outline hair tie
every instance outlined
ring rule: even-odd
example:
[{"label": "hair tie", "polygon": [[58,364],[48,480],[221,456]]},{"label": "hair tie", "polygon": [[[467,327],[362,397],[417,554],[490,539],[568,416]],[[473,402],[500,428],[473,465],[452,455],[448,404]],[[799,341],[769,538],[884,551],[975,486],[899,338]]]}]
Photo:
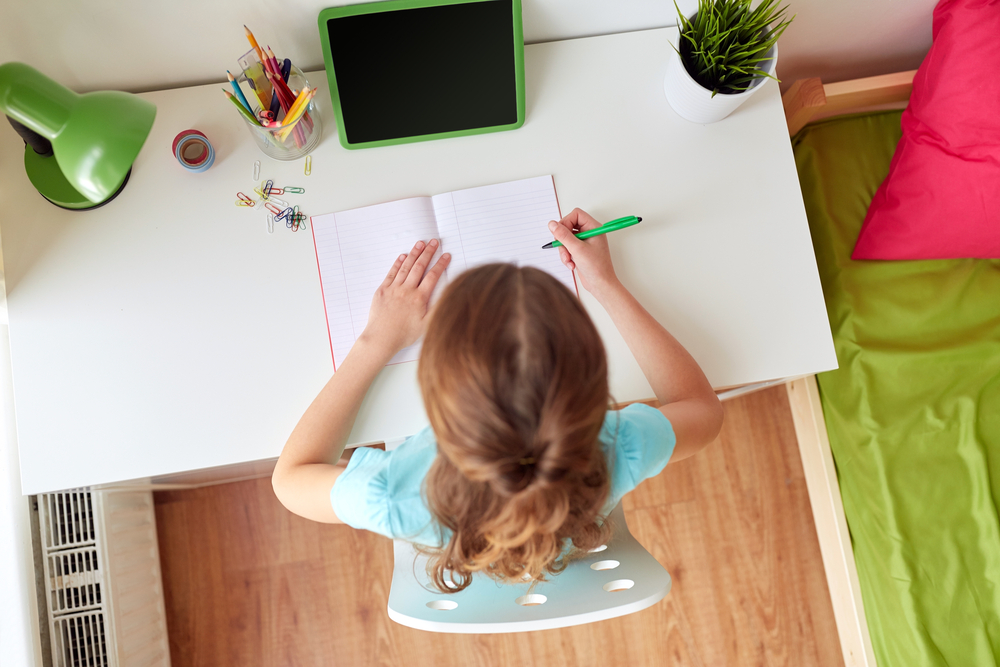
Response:
[{"label": "hair tie", "polygon": [[520,465],[523,466],[531,465],[535,463],[535,458],[533,457],[528,457],[520,459]]}]

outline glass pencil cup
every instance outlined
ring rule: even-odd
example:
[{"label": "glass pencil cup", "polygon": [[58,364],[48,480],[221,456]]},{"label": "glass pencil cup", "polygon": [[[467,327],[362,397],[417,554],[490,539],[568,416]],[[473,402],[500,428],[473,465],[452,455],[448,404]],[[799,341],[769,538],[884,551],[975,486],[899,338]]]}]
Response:
[{"label": "glass pencil cup", "polygon": [[[288,125],[281,127],[269,127],[253,124],[244,117],[244,121],[255,141],[264,154],[277,160],[288,161],[299,159],[312,152],[322,139],[322,123],[315,98],[308,103],[305,113]],[[295,94],[311,86],[300,70],[292,65],[286,86]],[[285,114],[279,104],[276,121],[284,120]],[[261,108],[255,105],[254,113],[257,118],[261,119]],[[253,102],[259,102],[254,96]]]}]

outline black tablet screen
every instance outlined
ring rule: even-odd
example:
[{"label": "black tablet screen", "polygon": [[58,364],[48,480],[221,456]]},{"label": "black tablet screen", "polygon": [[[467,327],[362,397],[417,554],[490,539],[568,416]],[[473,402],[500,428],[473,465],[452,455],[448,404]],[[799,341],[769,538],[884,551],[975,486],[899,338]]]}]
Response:
[{"label": "black tablet screen", "polygon": [[331,19],[327,22],[333,63],[347,138],[351,144],[510,124],[517,122],[517,111],[512,0],[488,0],[477,2],[382,12]]}]

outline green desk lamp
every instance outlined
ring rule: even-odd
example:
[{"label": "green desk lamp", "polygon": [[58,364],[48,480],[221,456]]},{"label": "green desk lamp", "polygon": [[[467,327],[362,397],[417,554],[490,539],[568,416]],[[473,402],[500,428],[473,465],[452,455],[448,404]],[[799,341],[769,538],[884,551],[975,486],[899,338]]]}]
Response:
[{"label": "green desk lamp", "polygon": [[78,94],[50,79],[30,66],[15,61],[0,65],[0,109],[26,143],[24,161],[29,180],[41,195],[57,206],[77,210],[94,208],[110,201],[123,189],[135,160],[152,126],[156,111],[155,105],[134,95],[117,91],[107,91]]}]

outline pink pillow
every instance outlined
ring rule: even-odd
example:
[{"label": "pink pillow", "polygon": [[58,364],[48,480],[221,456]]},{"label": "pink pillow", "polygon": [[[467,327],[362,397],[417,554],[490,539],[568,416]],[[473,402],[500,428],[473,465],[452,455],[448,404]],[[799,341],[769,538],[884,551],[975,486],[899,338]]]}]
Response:
[{"label": "pink pillow", "polygon": [[892,160],[889,173],[873,198],[851,258],[855,259],[1000,258],[1000,0],[940,0],[933,14],[933,45],[916,74],[909,105],[902,115],[902,136]]}]

